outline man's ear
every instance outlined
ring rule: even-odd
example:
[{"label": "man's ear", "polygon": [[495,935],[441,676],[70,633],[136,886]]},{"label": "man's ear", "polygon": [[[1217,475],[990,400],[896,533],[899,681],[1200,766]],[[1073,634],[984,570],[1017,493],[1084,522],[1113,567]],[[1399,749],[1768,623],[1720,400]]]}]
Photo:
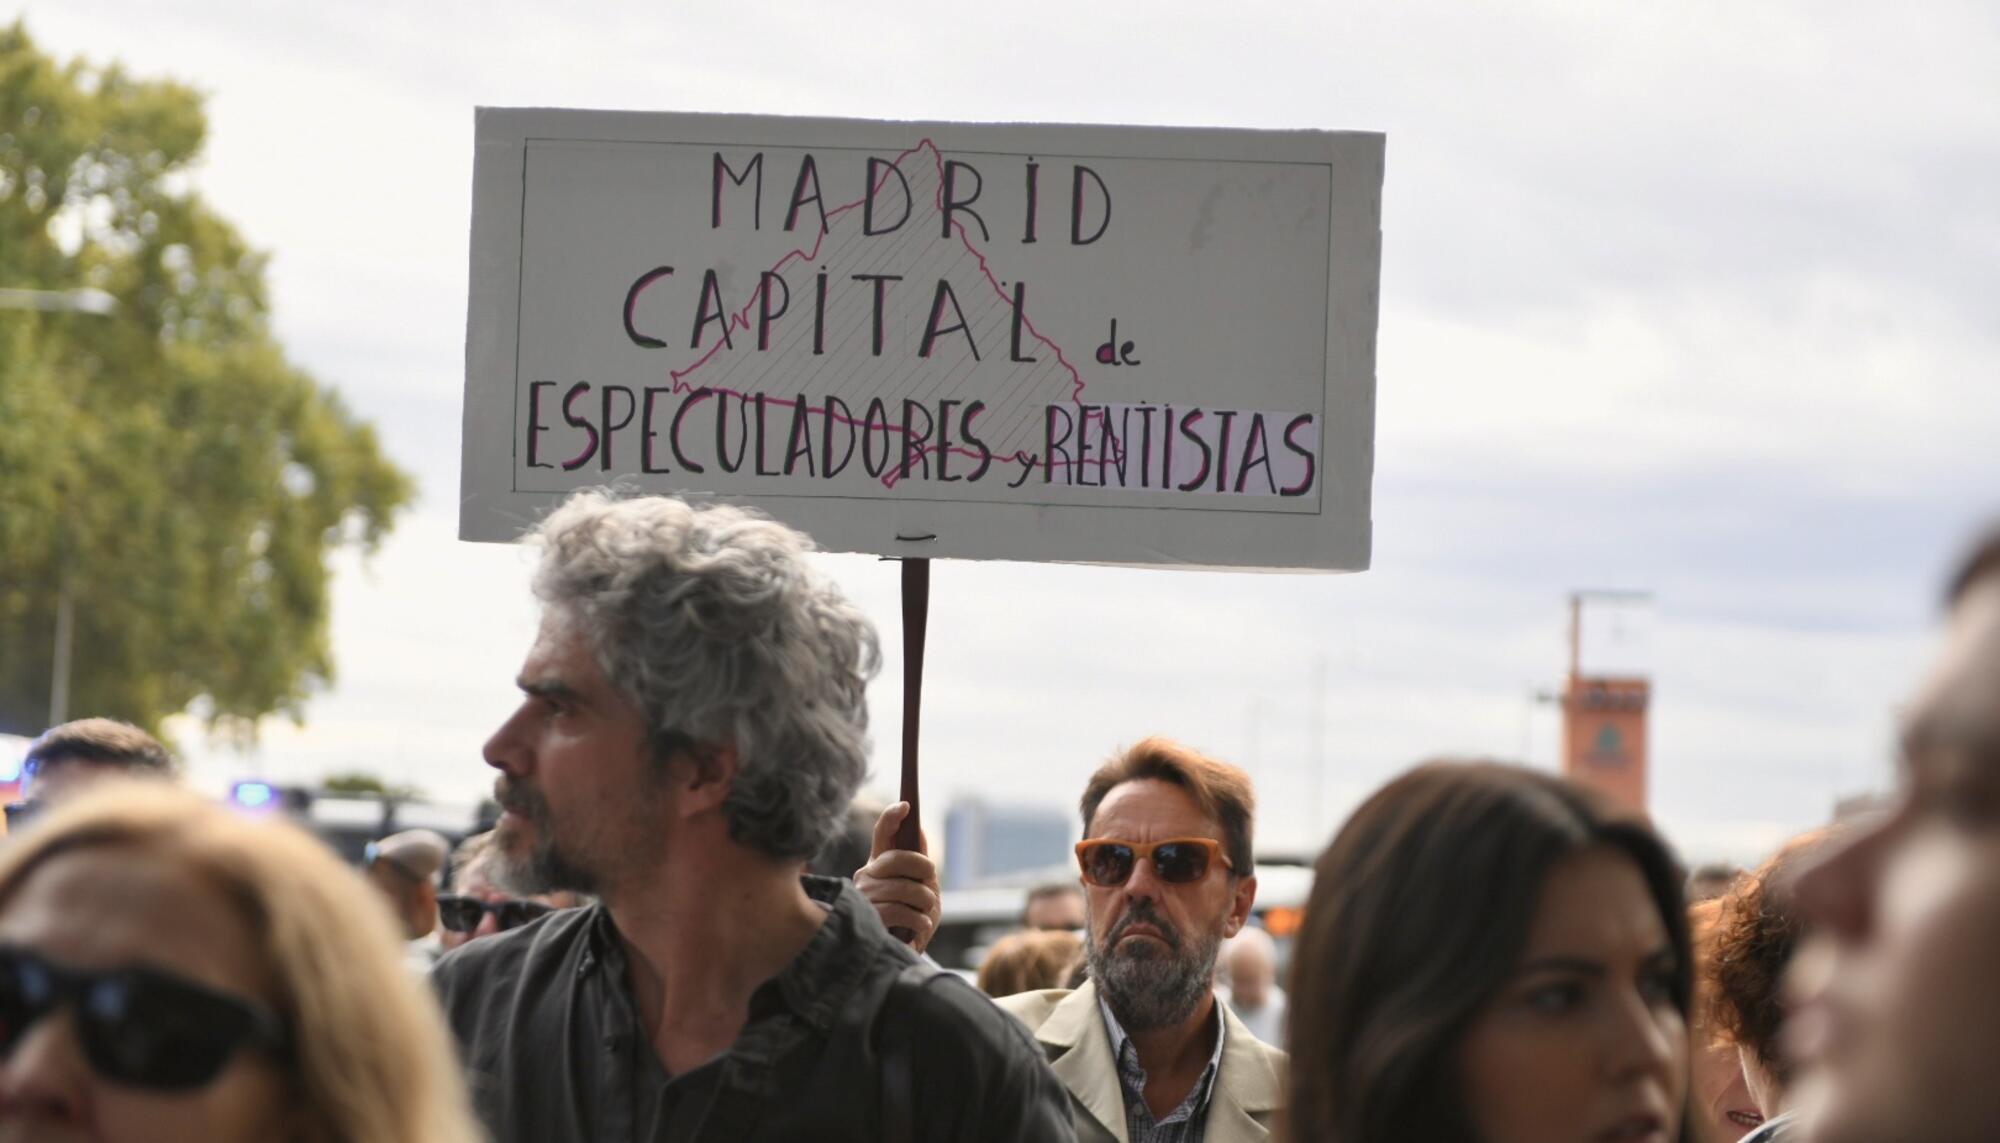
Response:
[{"label": "man's ear", "polygon": [[682,752],[672,763],[676,768],[674,784],[680,793],[684,810],[693,813],[720,807],[732,790],[739,759],[732,744],[719,746],[693,746]]},{"label": "man's ear", "polygon": [[1239,879],[1232,891],[1231,910],[1225,921],[1223,935],[1226,938],[1234,937],[1245,925],[1253,907],[1257,888],[1257,880],[1254,875]]}]

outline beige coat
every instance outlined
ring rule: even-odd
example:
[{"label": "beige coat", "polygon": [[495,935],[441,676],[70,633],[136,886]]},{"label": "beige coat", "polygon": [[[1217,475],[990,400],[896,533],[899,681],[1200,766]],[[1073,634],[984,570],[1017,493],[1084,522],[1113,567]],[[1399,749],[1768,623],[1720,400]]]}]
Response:
[{"label": "beige coat", "polygon": [[[995,1002],[1024,1023],[1047,1053],[1052,1068],[1070,1093],[1078,1143],[1129,1143],[1121,1086],[1093,982],[1087,982],[1075,992],[1058,989],[1016,994]],[[1262,1143],[1268,1139],[1281,1102],[1281,1081],[1287,1058],[1283,1051],[1257,1040],[1219,998],[1217,1002],[1226,1024],[1224,1049],[1204,1128],[1204,1143]]]}]

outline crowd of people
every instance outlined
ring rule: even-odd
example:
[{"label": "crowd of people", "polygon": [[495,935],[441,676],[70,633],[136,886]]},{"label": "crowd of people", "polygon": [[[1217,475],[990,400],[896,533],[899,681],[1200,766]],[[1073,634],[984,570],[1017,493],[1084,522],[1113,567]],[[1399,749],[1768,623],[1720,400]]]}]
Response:
[{"label": "crowd of people", "polygon": [[1256,799],[1243,770],[1166,738],[1143,737],[1080,776],[1077,880],[1031,893],[1018,931],[988,949],[975,986],[923,955],[944,917],[935,863],[894,842],[909,806],[860,807],[868,680],[879,664],[875,630],[808,562],[809,539],[737,507],[576,493],[534,530],[541,625],[517,678],[521,703],[485,744],[501,818],[457,846],[422,830],[382,837],[354,869],[301,829],[220,809],[181,788],[175,760],[140,729],[97,718],[54,728],[34,743],[0,860],[0,1138],[391,1143],[713,1140],[1633,1143],[1970,1143],[2000,1139],[2000,971],[2000,534],[1980,545],[1949,583],[1946,649],[1907,712],[1901,794],[1888,811],[1794,839],[1754,870],[1686,870],[1648,821],[1556,776],[1487,760],[1420,763],[1365,799],[1322,852],[1283,980],[1270,936],[1257,927]]}]

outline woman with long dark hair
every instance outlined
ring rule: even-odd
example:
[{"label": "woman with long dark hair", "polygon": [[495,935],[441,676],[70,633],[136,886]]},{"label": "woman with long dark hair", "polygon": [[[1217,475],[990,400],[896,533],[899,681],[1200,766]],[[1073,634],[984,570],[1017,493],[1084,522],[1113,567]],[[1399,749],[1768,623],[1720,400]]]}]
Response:
[{"label": "woman with long dark hair", "polygon": [[1377,791],[1348,821],[1321,857],[1293,962],[1289,1139],[1297,1143],[1674,1143],[1686,1138],[1692,973],[1681,870],[1646,823],[1553,776],[1493,763],[1439,762],[1421,766]]}]

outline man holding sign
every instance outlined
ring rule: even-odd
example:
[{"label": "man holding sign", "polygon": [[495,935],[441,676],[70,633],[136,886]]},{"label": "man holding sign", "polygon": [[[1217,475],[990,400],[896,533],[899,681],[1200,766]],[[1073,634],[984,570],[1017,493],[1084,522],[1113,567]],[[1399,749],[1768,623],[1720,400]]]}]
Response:
[{"label": "man holding sign", "polygon": [[[1090,979],[1077,990],[1053,989],[1002,997],[997,1003],[1031,1030],[1071,1097],[1076,1137],[1086,1143],[1260,1143],[1267,1138],[1280,1105],[1285,1053],[1258,1040],[1212,991],[1213,974],[1221,942],[1243,931],[1257,888],[1252,853],[1254,794],[1244,771],[1157,736],[1120,753],[1092,774],[1081,801],[1085,840],[1076,848],[1087,905],[1086,946]],[[857,883],[885,917],[894,916],[916,933],[934,932],[937,916],[910,921],[912,904],[934,900],[923,892],[931,877],[928,860],[915,852],[886,850],[887,831],[877,830],[877,857],[857,875]]]},{"label": "man holding sign", "polygon": [[533,584],[545,615],[518,681],[524,701],[484,748],[504,814],[494,831],[494,854],[524,890],[594,892],[601,905],[559,912],[449,954],[434,976],[465,1056],[479,1113],[499,1143],[575,1140],[1066,1140],[1072,1136],[1063,1091],[1023,1031],[962,982],[917,963],[853,888],[833,879],[798,876],[801,863],[834,831],[864,773],[865,684],[879,663],[871,624],[806,564],[807,537],[750,511],[656,497],[622,501],[588,491],[573,497],[535,530],[543,555]]}]

